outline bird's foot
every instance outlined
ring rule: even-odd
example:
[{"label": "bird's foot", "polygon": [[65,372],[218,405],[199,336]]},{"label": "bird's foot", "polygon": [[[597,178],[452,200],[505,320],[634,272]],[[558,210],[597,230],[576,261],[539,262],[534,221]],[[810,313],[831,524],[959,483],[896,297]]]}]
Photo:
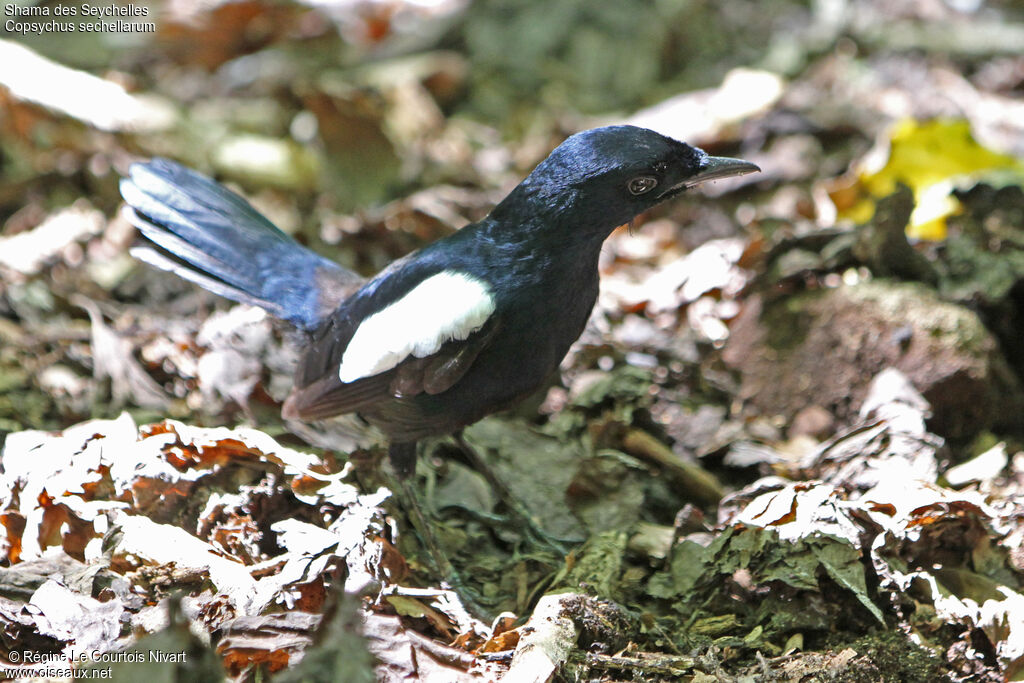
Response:
[{"label": "bird's foot", "polygon": [[492,616],[490,611],[482,606],[480,593],[468,585],[453,565],[440,544],[429,521],[424,513],[408,479],[401,478],[397,480],[398,488],[402,493],[412,526],[421,544],[427,551],[434,570],[444,583],[457,593],[467,611],[474,616],[486,622]]},{"label": "bird's foot", "polygon": [[512,526],[523,536],[524,540],[562,557],[569,553],[565,543],[543,529],[519,498],[515,495],[472,446],[465,441],[462,432],[453,435],[457,445],[470,461],[474,469],[483,476],[497,493],[502,503],[509,512],[504,521]]}]

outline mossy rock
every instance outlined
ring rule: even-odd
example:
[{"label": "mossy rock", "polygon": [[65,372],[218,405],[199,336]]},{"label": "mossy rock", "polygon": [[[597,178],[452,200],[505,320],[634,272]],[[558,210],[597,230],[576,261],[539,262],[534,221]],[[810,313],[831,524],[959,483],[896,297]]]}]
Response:
[{"label": "mossy rock", "polygon": [[740,397],[762,414],[792,417],[805,406],[821,406],[846,422],[853,422],[870,381],[881,369],[892,366],[902,371],[933,406],[931,429],[949,438],[961,439],[988,428],[1020,428],[1022,393],[1001,352],[998,343],[971,309],[941,300],[931,288],[920,284],[878,280],[850,286],[807,292],[767,303],[751,298],[734,326],[724,359],[742,374]]}]

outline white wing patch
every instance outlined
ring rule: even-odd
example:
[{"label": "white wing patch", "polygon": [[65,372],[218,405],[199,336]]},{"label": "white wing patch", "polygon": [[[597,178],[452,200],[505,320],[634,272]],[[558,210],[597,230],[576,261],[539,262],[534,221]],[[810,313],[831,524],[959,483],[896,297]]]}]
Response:
[{"label": "white wing patch", "polygon": [[410,356],[422,358],[437,352],[446,341],[463,340],[481,327],[495,310],[495,304],[486,284],[468,274],[446,271],[426,279],[401,298],[382,310],[368,317],[360,324],[344,352],[338,371],[340,380],[348,383],[390,370]]}]

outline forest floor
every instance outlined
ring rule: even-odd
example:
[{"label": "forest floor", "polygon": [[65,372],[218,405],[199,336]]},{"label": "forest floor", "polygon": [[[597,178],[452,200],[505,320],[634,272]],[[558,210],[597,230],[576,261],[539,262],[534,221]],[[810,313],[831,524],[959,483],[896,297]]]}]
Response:
[{"label": "forest floor", "polygon": [[[564,101],[598,89],[581,66],[557,90],[524,45],[522,80],[505,80],[486,40],[500,12],[489,4],[388,5],[390,13],[337,14],[300,5],[252,1],[190,7],[192,21],[167,21],[152,51],[114,47],[90,64],[84,35],[62,46],[0,38],[0,649],[3,668],[58,663],[111,671],[115,680],[189,680],[507,681],[987,681],[1024,680],[1024,53],[1024,27],[1006,7],[950,9],[954,3],[817,3],[813,11],[787,6],[800,32],[765,26],[764,52],[716,71],[703,86],[646,91],[647,107],[580,99],[591,115],[569,110]],[[295,359],[296,334],[258,309],[234,305],[135,261],[128,252],[137,237],[121,213],[116,183],[132,161],[162,154],[229,182],[287,233],[364,275],[481,217],[568,133],[611,122],[636,123],[764,169],[675,199],[613,233],[601,255],[602,291],[589,325],[546,389],[514,410],[473,424],[464,435],[532,519],[530,530],[450,437],[424,442],[412,485],[432,530],[462,581],[440,576],[388,474],[384,446],[355,418],[307,425],[281,420]],[[648,49],[663,58],[673,32],[609,55],[642,76]],[[687,10],[692,25],[729,34],[728,22],[708,7]],[[580,10],[570,39],[582,51],[602,21]],[[348,45],[363,46],[340,67],[321,56]],[[403,34],[402,12],[437,31]],[[492,122],[494,109],[509,111],[508,128]]]}]

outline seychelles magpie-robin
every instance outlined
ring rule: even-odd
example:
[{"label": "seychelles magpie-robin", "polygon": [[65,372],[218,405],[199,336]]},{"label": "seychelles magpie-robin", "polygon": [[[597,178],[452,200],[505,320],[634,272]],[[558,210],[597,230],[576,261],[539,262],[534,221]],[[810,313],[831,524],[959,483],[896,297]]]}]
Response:
[{"label": "seychelles magpie-robin", "polygon": [[598,295],[598,254],[604,240],[615,229],[646,210],[702,182],[759,171],[757,165],[737,159],[709,156],[703,150],[639,127],[621,125],[590,129],[567,138],[485,218],[396,261],[368,281],[306,248],[275,227],[240,196],[203,175],[163,158],[133,165],[120,187],[131,221],[152,244],[133,252],[140,258],[227,298],[261,307],[305,332],[307,337],[283,416],[310,421],[354,411],[387,435],[391,462],[401,477],[412,471],[417,440],[454,432],[529,395],[542,386],[583,330]]}]

